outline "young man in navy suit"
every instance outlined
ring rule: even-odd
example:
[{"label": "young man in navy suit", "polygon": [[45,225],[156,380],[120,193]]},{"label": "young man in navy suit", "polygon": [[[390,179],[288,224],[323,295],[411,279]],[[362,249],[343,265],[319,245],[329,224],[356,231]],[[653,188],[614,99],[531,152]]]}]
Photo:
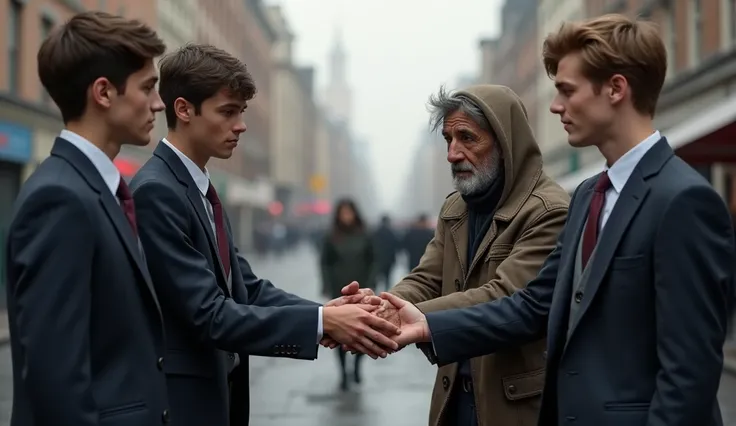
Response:
[{"label": "young man in navy suit", "polygon": [[[574,192],[566,224],[537,278],[511,297],[465,309],[421,314],[416,308],[392,295],[384,296],[401,309],[403,322],[399,343],[432,342],[422,346],[432,361],[445,364],[494,352],[501,348],[530,341],[547,333],[547,374],[539,425],[718,426],[723,424],[716,396],[721,376],[728,314],[728,295],[734,279],[734,230],[724,200],[699,173],[675,156],[667,140],[654,129],[653,116],[666,73],[667,58],[663,42],[652,24],[617,15],[609,15],[564,25],[544,42],[544,64],[558,90],[550,111],[559,115],[573,147],[596,146],[607,162],[603,172],[583,182]],[[509,396],[525,390],[510,387],[505,390]]]},{"label": "young man in navy suit", "polygon": [[170,417],[163,365],[164,333],[160,308],[138,242],[134,209],[129,190],[113,162],[123,144],[147,145],[155,114],[165,108],[155,88],[158,77],[153,61],[166,47],[153,30],[142,23],[99,12],[87,12],[74,17],[44,40],[38,52],[38,71],[41,82],[61,112],[65,126],[47,158],[23,185],[16,203],[7,241],[8,308],[13,368],[13,401],[11,426],[102,425],[153,426],[168,422]]},{"label": "young man in navy suit", "polygon": [[[160,61],[160,92],[166,106],[168,136],[159,143],[152,158],[142,167],[131,183],[136,204],[142,241],[155,286],[162,305],[167,332],[167,376],[174,423],[181,426],[222,426],[247,424],[249,415],[248,386],[248,356],[254,355],[314,360],[317,356],[318,343],[324,334],[340,342],[356,344],[374,357],[385,356],[385,348],[397,348],[396,344],[382,333],[394,336],[397,330],[395,326],[369,313],[376,305],[339,304],[346,300],[334,301],[325,307],[277,289],[269,281],[256,277],[247,261],[238,252],[220,197],[210,181],[206,166],[211,158],[227,159],[231,156],[246,128],[242,115],[248,101],[255,96],[255,85],[244,64],[228,53],[211,46],[187,45]],[[355,302],[362,298],[360,291]]]}]

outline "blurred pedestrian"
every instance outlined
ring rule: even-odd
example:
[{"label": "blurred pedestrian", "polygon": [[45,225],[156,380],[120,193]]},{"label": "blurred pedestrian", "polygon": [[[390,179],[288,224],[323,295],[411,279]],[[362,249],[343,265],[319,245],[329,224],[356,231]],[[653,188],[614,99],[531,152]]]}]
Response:
[{"label": "blurred pedestrian", "polygon": [[374,231],[374,238],[376,257],[376,267],[377,271],[376,282],[376,291],[384,291],[390,289],[393,284],[391,281],[391,274],[395,265],[396,257],[400,247],[400,242],[393,227],[389,215],[383,215],[381,219],[379,227]]},{"label": "blurred pedestrian", "polygon": [[[347,283],[358,281],[362,287],[373,288],[375,284],[375,255],[373,241],[366,229],[360,213],[354,201],[350,199],[345,199],[337,202],[332,228],[322,246],[320,260],[323,283],[323,295],[330,300],[341,296],[341,290]],[[346,363],[347,353],[341,346],[338,350],[341,377],[340,386],[344,391],[348,388],[348,373]],[[360,364],[363,354],[356,354],[353,372],[353,379],[355,383],[361,383],[361,375]]]}]

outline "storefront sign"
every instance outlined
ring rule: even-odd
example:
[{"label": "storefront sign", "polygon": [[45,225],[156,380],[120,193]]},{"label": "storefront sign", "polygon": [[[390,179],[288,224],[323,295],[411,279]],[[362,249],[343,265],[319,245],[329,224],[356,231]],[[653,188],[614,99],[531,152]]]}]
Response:
[{"label": "storefront sign", "polygon": [[32,133],[30,129],[16,124],[0,121],[0,160],[19,163],[26,163],[32,158]]}]

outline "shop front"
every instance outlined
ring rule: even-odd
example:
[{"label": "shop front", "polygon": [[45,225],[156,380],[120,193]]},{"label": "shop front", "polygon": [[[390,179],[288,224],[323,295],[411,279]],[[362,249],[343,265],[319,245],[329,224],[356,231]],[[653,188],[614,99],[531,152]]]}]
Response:
[{"label": "shop front", "polygon": [[[22,182],[24,167],[32,159],[32,133],[29,128],[13,123],[0,121],[0,259],[6,259],[4,253],[6,237],[12,214],[14,202]],[[3,269],[4,262],[0,260],[0,307],[5,308],[5,273]]]},{"label": "shop front", "polygon": [[270,221],[269,207],[275,200],[275,189],[268,180],[248,180],[231,176],[227,181],[227,197],[229,209],[229,215],[235,239],[241,250],[251,250],[260,245],[255,243]]}]

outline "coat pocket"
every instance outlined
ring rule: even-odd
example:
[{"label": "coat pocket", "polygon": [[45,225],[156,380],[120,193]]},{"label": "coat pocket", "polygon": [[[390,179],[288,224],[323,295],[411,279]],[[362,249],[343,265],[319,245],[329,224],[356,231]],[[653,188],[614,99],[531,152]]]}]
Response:
[{"label": "coat pocket", "polygon": [[504,392],[507,399],[513,401],[536,396],[541,395],[544,389],[545,377],[545,368],[540,369],[520,374],[504,377],[502,380],[504,388]]}]

